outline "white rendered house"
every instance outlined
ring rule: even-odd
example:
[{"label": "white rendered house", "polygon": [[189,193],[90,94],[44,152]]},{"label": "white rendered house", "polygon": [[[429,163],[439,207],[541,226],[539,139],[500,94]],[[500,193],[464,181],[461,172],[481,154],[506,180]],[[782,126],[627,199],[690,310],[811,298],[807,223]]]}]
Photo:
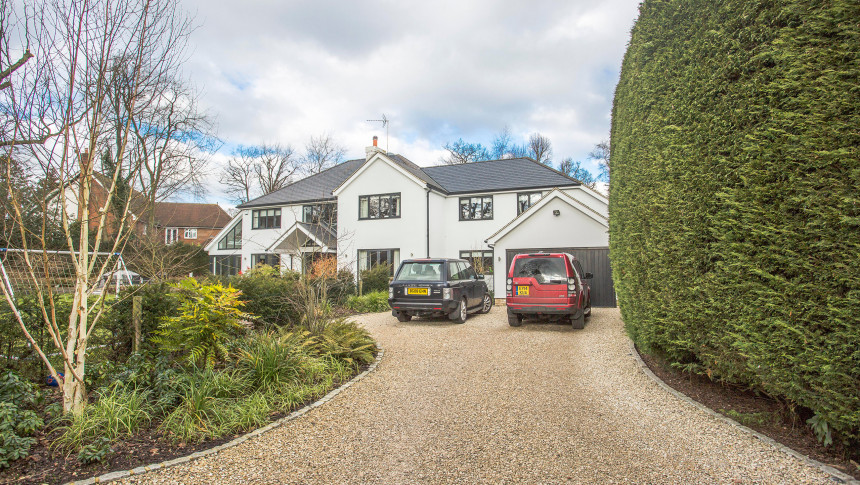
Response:
[{"label": "white rendered house", "polygon": [[584,271],[594,273],[592,303],[596,306],[615,306],[615,301],[608,261],[608,199],[577,181],[528,158],[498,160],[457,165],[420,167],[402,156],[388,153],[375,145],[366,148],[366,159],[352,160],[239,206],[240,212],[207,247],[215,274],[241,272],[261,263],[276,264],[285,269],[300,271],[314,258],[329,255],[338,257],[338,267],[351,269],[356,273],[385,262],[397,266],[402,259],[430,257],[461,257],[471,259],[477,270],[486,274],[489,286],[503,289],[509,261],[517,252],[562,251],[574,253],[583,263]]}]

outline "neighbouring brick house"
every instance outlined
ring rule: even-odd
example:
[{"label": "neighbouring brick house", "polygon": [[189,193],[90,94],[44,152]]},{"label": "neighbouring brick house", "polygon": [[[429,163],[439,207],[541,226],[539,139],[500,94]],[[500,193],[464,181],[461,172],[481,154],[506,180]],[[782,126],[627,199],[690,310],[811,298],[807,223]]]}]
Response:
[{"label": "neighbouring brick house", "polygon": [[[181,242],[202,246],[207,244],[226,225],[232,220],[231,216],[217,204],[173,202],[156,202],[153,208],[155,227],[158,232],[158,237],[166,244]],[[96,171],[93,175],[89,199],[90,215],[88,224],[91,231],[96,231],[101,221],[98,209],[105,206],[111,179]],[[149,215],[144,196],[136,191],[132,191],[128,217],[133,221],[136,233],[145,234]],[[79,183],[72,183],[65,191],[67,213],[80,219],[79,205],[80,191]],[[109,211],[105,219],[108,234],[112,233],[116,223],[114,214]]]},{"label": "neighbouring brick house", "polygon": [[217,204],[159,202],[155,204],[154,215],[156,227],[160,234],[164,236],[164,243],[169,244],[182,241],[186,243],[204,246],[215,237],[232,219],[229,214]]}]

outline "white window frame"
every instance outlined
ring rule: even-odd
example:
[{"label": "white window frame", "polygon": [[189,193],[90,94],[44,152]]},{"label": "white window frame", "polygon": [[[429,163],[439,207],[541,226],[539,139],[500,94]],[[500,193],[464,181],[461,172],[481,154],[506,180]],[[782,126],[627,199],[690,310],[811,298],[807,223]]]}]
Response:
[{"label": "white window frame", "polygon": [[178,242],[179,238],[179,228],[173,227],[166,227],[165,230],[165,245],[174,244],[172,243]]},{"label": "white window frame", "polygon": [[184,230],[183,239],[197,239],[197,228],[185,228]]}]

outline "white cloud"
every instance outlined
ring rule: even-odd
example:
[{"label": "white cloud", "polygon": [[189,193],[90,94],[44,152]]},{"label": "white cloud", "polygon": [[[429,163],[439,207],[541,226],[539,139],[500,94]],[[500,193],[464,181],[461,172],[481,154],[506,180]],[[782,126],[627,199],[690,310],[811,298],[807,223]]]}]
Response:
[{"label": "white cloud", "polygon": [[637,12],[638,0],[498,2],[489,1],[397,2],[386,0],[361,2],[252,0],[239,3],[222,0],[183,0],[202,24],[191,38],[194,50],[187,68],[193,80],[204,89],[203,104],[217,115],[220,137],[231,145],[274,141],[300,148],[309,137],[327,131],[348,148],[348,158],[362,157],[374,133],[384,142],[385,134],[379,123],[367,123],[385,113],[390,119],[390,149],[422,165],[436,164],[442,153],[441,146],[460,137],[485,144],[506,125],[522,136],[538,131],[552,138],[556,157],[583,158],[595,143],[608,137],[612,97],[629,32]]}]

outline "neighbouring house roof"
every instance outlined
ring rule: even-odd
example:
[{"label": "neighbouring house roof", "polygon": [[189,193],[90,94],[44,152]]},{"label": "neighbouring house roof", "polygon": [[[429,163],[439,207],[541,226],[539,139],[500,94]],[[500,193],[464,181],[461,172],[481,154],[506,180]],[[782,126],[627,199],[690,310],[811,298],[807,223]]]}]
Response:
[{"label": "neighbouring house roof", "polygon": [[157,202],[154,209],[154,218],[157,225],[163,227],[204,228],[220,229],[227,225],[232,219],[229,214],[217,204],[184,203],[170,202]]},{"label": "neighbouring house roof", "polygon": [[529,158],[513,158],[508,159],[428,167],[421,169],[436,181],[450,194],[472,193],[537,188],[579,186],[580,182],[553,169]]},{"label": "neighbouring house roof", "polygon": [[344,162],[319,173],[294,182],[279,190],[242,204],[236,207],[241,209],[255,207],[284,205],[327,200],[335,200],[332,192],[356,171],[365,162],[363,158]]}]

